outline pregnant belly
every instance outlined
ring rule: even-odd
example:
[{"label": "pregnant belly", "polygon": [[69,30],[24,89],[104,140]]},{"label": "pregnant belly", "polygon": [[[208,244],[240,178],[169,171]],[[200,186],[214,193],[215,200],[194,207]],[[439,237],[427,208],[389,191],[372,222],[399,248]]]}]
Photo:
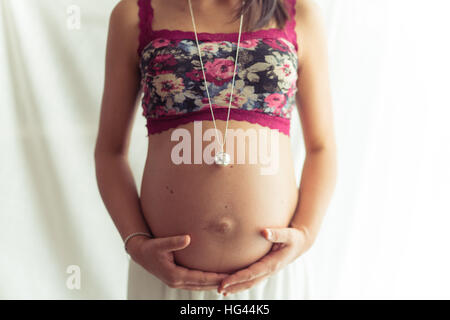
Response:
[{"label": "pregnant belly", "polygon": [[[272,244],[261,235],[261,229],[268,227],[287,227],[297,205],[298,190],[296,185],[288,136],[279,135],[279,166],[274,174],[261,174],[261,167],[268,167],[260,164],[233,164],[226,167],[220,167],[214,164],[174,164],[171,159],[171,151],[176,142],[170,141],[171,130],[149,137],[149,153],[144,171],[140,196],[142,209],[147,222],[155,237],[163,237],[186,234],[191,235],[191,242],[189,246],[174,253],[176,263],[192,269],[217,272],[232,272],[245,267],[256,261],[269,252]],[[231,121],[229,127],[237,126],[242,128],[244,124]],[[192,133],[193,123],[182,126]],[[246,126],[260,126],[246,123]],[[249,150],[245,149],[247,160]]]}]

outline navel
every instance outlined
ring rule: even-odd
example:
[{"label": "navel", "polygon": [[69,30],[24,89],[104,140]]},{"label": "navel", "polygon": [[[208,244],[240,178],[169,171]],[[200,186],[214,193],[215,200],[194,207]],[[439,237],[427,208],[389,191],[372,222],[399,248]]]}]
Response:
[{"label": "navel", "polygon": [[235,224],[233,220],[228,217],[221,217],[221,218],[211,221],[206,225],[205,229],[210,232],[220,235],[226,235],[230,234],[233,230],[235,226]]}]

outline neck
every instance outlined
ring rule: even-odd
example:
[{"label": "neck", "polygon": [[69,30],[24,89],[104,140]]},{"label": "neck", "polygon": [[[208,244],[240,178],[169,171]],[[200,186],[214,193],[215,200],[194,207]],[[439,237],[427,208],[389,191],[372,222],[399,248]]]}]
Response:
[{"label": "neck", "polygon": [[238,7],[242,2],[242,0],[190,0],[194,8],[195,7],[200,8],[221,7],[229,7],[227,8],[234,7]]}]

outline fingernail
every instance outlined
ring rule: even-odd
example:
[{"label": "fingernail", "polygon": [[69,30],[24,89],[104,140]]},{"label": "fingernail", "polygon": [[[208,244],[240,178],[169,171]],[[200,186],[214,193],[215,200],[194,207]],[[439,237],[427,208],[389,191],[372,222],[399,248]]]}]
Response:
[{"label": "fingernail", "polygon": [[232,284],[227,284],[222,288],[225,289],[231,285]]}]

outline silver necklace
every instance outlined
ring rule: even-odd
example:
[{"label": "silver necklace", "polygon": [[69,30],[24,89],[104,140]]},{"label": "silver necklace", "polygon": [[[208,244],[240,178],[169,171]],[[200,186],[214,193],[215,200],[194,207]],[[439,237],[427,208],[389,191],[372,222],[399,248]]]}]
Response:
[{"label": "silver necklace", "polygon": [[[212,108],[211,101],[207,85],[205,73],[201,56],[200,46],[199,46],[196,28],[191,4],[191,0],[188,0],[195,36],[203,74],[205,87],[207,94],[213,121],[215,129],[216,137],[216,141],[219,143],[221,150],[220,152],[216,153],[214,160],[217,165],[226,166],[231,162],[231,158],[229,154],[224,151],[224,147],[226,140],[227,131],[232,99],[234,87],[234,83],[235,77],[238,58],[239,47],[241,35],[243,16],[241,12],[239,33],[235,64],[232,83],[231,93],[229,102],[228,113],[227,117],[226,126],[223,142],[220,142],[218,138],[217,129],[214,114]],[[242,2],[245,4],[245,1]]]}]

